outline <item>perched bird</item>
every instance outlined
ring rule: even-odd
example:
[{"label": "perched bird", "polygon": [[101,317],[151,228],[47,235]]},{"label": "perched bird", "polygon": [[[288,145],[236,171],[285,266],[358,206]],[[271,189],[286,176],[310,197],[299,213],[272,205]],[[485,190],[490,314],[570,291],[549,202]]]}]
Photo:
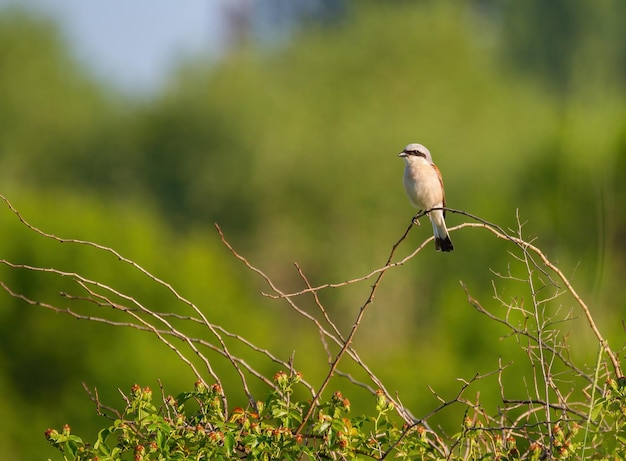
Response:
[{"label": "perched bird", "polygon": [[[404,158],[405,164],[404,176],[403,180],[405,189],[411,203],[420,210],[427,210],[446,206],[444,188],[441,173],[433,162],[429,150],[421,144],[410,144],[398,155]],[[454,249],[445,224],[445,210],[434,210],[428,214],[433,226],[436,251],[450,252]]]}]

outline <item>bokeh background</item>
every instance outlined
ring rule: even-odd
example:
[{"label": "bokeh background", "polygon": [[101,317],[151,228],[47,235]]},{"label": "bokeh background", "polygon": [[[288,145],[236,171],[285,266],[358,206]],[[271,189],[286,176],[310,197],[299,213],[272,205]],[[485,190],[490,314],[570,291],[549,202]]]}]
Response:
[{"label": "bokeh background", "polygon": [[[314,284],[345,281],[383,265],[392,244],[401,236],[413,213],[401,185],[403,165],[397,154],[409,141],[427,144],[444,176],[449,205],[515,230],[518,209],[526,234],[561,267],[591,306],[602,331],[617,350],[624,343],[626,222],[626,28],[626,4],[621,1],[398,1],[298,0],[164,2],[62,2],[25,0],[0,4],[0,190],[35,225],[60,236],[94,241],[115,248],[173,285],[217,322],[288,359],[295,349],[295,363],[315,385],[326,361],[316,331],[281,304],[258,296],[264,286],[222,247],[213,225],[219,223],[231,243],[286,291],[303,288],[292,263],[296,260]],[[505,331],[483,318],[468,305],[460,280],[489,308],[502,308],[494,298],[492,281],[516,292],[493,272],[505,273],[512,262],[507,245],[480,231],[465,229],[452,235],[456,251],[442,256],[430,247],[404,267],[390,271],[354,343],[363,358],[417,416],[437,406],[427,386],[453,397],[461,379],[496,369],[499,357],[523,359],[514,340],[499,339]],[[191,389],[195,377],[156,339],[140,332],[71,320],[0,293],[0,458],[16,460],[61,458],[44,440],[43,430],[69,423],[78,435],[92,439],[103,422],[80,385],[97,387],[103,402],[121,404],[117,388],[126,389],[136,382],[156,388],[158,378],[172,394]],[[152,283],[97,252],[51,242],[31,233],[6,209],[0,212],[0,259],[78,272],[112,283],[157,309],[177,309],[176,304]],[[57,280],[1,267],[0,279],[17,292],[62,304]],[[368,285],[323,293],[323,300],[339,325],[347,329],[368,293]],[[598,349],[582,323],[564,326],[581,367],[593,363]],[[412,231],[401,252],[407,254],[430,234],[429,225]],[[499,392],[493,381],[480,398],[497,406]],[[511,373],[511,393],[524,392],[519,376]],[[451,214],[450,226],[466,219]],[[277,370],[258,364],[268,376]]]}]

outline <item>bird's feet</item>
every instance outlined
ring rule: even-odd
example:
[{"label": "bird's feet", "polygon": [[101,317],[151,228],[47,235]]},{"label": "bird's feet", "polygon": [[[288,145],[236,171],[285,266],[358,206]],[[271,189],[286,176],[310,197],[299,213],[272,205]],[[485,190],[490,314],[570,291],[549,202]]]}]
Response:
[{"label": "bird's feet", "polygon": [[419,219],[423,214],[422,215],[422,210],[419,210],[419,211],[412,219],[413,224],[419,226],[420,224]]}]

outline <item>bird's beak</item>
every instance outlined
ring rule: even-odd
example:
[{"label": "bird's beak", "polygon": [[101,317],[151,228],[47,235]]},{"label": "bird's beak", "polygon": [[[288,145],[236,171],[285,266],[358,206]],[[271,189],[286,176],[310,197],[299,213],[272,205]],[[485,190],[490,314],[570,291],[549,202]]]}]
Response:
[{"label": "bird's beak", "polygon": [[406,157],[409,155],[404,151],[400,153],[397,155],[400,157]]}]

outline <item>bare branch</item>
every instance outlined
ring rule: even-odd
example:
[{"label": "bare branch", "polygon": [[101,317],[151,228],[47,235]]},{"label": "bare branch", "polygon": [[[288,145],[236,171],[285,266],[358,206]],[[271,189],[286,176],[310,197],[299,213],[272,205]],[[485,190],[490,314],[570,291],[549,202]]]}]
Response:
[{"label": "bare branch", "polygon": [[[307,433],[316,420],[322,397],[332,379],[338,377],[375,395],[385,397],[395,412],[392,417],[405,423],[388,446],[376,448],[379,459],[386,459],[417,429],[427,431],[427,449],[440,458],[471,458],[476,446],[486,450],[500,437],[522,436],[541,445],[547,458],[551,456],[554,433],[561,422],[582,422],[603,429],[608,423],[591,421],[591,409],[604,390],[600,383],[600,369],[608,376],[610,367],[617,377],[623,377],[619,360],[599,331],[588,307],[559,268],[551,262],[541,250],[522,236],[523,224],[517,214],[518,229],[510,232],[473,214],[448,208],[436,208],[418,213],[390,249],[384,265],[365,274],[340,283],[330,283],[314,286],[298,263],[295,267],[306,288],[293,293],[286,293],[260,269],[254,266],[227,241],[221,229],[215,225],[221,240],[231,254],[266,283],[271,293],[262,293],[269,298],[285,300],[287,306],[317,329],[329,365],[316,388],[309,381],[300,381],[311,395],[311,401],[298,408],[297,426],[290,429],[293,434],[312,440],[317,436]],[[497,238],[514,244],[507,246],[514,267],[523,266],[524,275],[516,274],[509,265],[508,271],[492,272],[507,282],[524,284],[530,297],[506,302],[493,284],[495,298],[506,310],[496,316],[470,295],[467,285],[460,282],[469,303],[478,313],[508,329],[504,337],[512,337],[526,354],[529,372],[523,378],[522,398],[506,397],[502,375],[506,367],[499,359],[497,370],[460,380],[461,386],[453,397],[446,399],[430,388],[439,404],[420,418],[414,418],[397,395],[392,395],[353,347],[353,342],[388,270],[402,266],[417,256],[433,237],[428,238],[406,256],[395,260],[397,251],[419,219],[433,211],[442,209],[474,220],[449,228],[450,232],[473,228],[487,230]],[[291,397],[274,382],[255,368],[249,357],[260,357],[283,368],[293,377],[296,372],[293,352],[287,360],[218,325],[214,325],[196,305],[183,297],[170,285],[113,249],[87,241],[61,238],[41,230],[28,223],[6,198],[0,197],[23,225],[40,236],[61,243],[87,246],[114,257],[165,289],[182,305],[183,311],[158,313],[135,298],[109,285],[74,272],[15,263],[4,259],[0,263],[10,268],[48,274],[71,281],[77,293],[60,293],[63,302],[74,307],[60,307],[17,293],[0,280],[0,287],[10,295],[28,304],[41,307],[79,319],[148,332],[154,335],[187,365],[201,383],[207,374],[221,387],[220,377],[209,357],[217,357],[232,366],[255,413],[258,409],[247,380],[257,379],[275,392],[284,393],[289,406]],[[561,325],[577,317],[567,308],[553,307],[559,297],[566,294],[572,297],[584,316],[600,346],[598,360],[593,374],[584,371],[570,356],[567,337]],[[348,331],[343,333],[320,297],[320,290],[337,288],[372,280],[364,300],[355,307],[355,317]],[[428,421],[452,407],[466,411],[461,435],[450,437],[432,429]],[[502,403],[496,415],[490,415],[480,402],[480,389],[468,397],[470,387],[476,390],[479,381],[496,374]],[[101,405],[96,388],[92,392],[84,385],[99,414],[120,416],[115,410]],[[191,324],[201,325],[209,331],[208,339],[191,337],[185,327]],[[306,310],[296,303],[297,298],[309,294],[313,302]],[[366,377],[364,382],[344,369],[353,362],[358,366],[358,373]],[[226,394],[221,393],[224,414],[229,415]],[[244,350],[249,355],[241,356],[230,351]],[[165,407],[167,401],[160,387]]]}]

